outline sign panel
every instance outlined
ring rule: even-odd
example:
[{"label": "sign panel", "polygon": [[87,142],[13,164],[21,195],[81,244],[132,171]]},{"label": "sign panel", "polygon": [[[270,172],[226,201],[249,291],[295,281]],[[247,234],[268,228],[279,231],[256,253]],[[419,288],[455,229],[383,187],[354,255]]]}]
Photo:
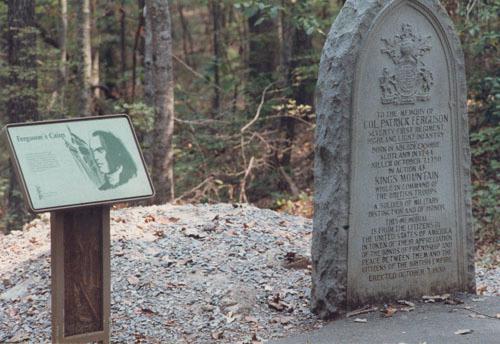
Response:
[{"label": "sign panel", "polygon": [[83,206],[134,200],[152,197],[155,193],[130,120],[127,115],[117,115],[42,122],[15,124],[7,125],[4,129],[8,140],[12,157],[29,206],[33,212],[42,212]]}]

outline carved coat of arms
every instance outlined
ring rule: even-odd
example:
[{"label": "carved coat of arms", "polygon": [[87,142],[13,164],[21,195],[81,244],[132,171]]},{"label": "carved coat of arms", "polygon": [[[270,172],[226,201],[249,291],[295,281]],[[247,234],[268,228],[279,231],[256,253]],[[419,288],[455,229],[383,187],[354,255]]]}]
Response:
[{"label": "carved coat of arms", "polygon": [[395,65],[392,69],[385,67],[379,80],[382,93],[382,104],[394,104],[398,105],[407,104],[414,104],[418,101],[426,101],[430,99],[430,92],[433,85],[433,73],[427,69],[421,58],[431,50],[430,40],[432,36],[424,37],[414,34],[412,25],[406,24],[402,24],[402,33],[395,35],[394,39],[387,39],[383,38],[382,41],[385,45],[381,52],[388,55]]}]

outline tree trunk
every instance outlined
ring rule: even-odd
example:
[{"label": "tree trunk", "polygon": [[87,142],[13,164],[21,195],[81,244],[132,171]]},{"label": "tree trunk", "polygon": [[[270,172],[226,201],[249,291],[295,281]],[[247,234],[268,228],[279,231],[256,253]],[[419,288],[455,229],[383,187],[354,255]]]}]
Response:
[{"label": "tree trunk", "polygon": [[[292,71],[300,67],[308,66],[314,63],[311,58],[313,51],[312,35],[308,35],[302,27],[295,29],[292,41],[292,65],[291,63]],[[315,79],[311,78],[301,78],[300,82],[294,83],[293,92],[293,97],[297,102],[298,105],[308,105],[314,108]]]},{"label": "tree trunk", "polygon": [[[294,4],[287,4],[287,1],[283,0],[282,3],[283,9],[280,13],[279,30],[281,52],[280,57],[280,67],[282,87],[285,91],[285,99],[294,99],[297,105],[308,105],[313,106],[314,100],[314,83],[312,79],[304,78],[295,78],[300,67],[306,66],[311,64],[310,56],[312,51],[312,37],[306,33],[303,27],[296,27],[290,22],[296,8]],[[290,168],[293,150],[293,145],[296,134],[296,119],[290,116],[285,105],[283,115],[285,116],[280,119],[279,142],[277,143],[276,160],[285,171]],[[291,185],[288,180],[287,185]]]},{"label": "tree trunk", "polygon": [[60,15],[59,30],[59,36],[60,62],[59,68],[61,87],[61,107],[64,113],[66,110],[66,89],[68,82],[68,70],[67,47],[68,24],[67,7],[67,0],[59,0]]},{"label": "tree trunk", "polygon": [[152,146],[150,150],[152,153],[149,157],[153,181],[156,189],[155,204],[165,203],[174,197],[173,164],[174,101],[174,88],[172,58],[171,20],[167,0],[146,0],[145,18],[146,22],[145,63],[145,87],[147,103],[154,108],[155,118],[155,128],[151,139]]},{"label": "tree trunk", "polygon": [[91,63],[91,80],[90,85],[92,93],[92,113],[99,113],[99,107],[97,103],[97,99],[101,97],[101,92],[100,88],[95,86],[100,85],[100,47],[101,41],[99,33],[97,26],[97,12],[98,0],[92,0],[91,3],[90,19],[91,23],[91,30],[90,34],[91,40],[91,46],[90,44],[92,62]]},{"label": "tree trunk", "polygon": [[191,58],[191,54],[193,54],[194,49],[194,45],[192,36],[186,19],[184,13],[184,6],[181,1],[177,0],[177,8],[181,25],[182,33],[182,39],[184,55],[184,58],[187,64],[196,69],[194,63]]},{"label": "tree trunk", "polygon": [[90,0],[81,0],[75,2],[76,9],[77,43],[77,67],[77,73],[76,77],[78,87],[77,108],[83,116],[90,116],[93,112],[91,87],[92,73],[91,31]]},{"label": "tree trunk", "polygon": [[248,62],[250,81],[257,83],[258,92],[251,91],[250,94],[258,95],[269,83],[272,79],[271,74],[275,71],[277,59],[277,51],[276,43],[277,39],[276,34],[276,28],[272,20],[266,18],[258,24],[263,14],[259,11],[253,16],[248,19],[249,33],[250,37]]},{"label": "tree trunk", "polygon": [[[6,112],[9,123],[40,120],[37,105],[36,42],[35,0],[8,0],[8,29],[6,33],[7,53],[7,59],[9,66],[9,73],[5,81],[6,85],[10,90],[6,103]],[[6,194],[5,204],[6,214],[4,231],[7,233],[13,230],[22,230],[22,225],[34,217],[29,213],[23,201],[21,191],[16,179],[12,165],[9,163],[9,185]]]},{"label": "tree trunk", "polygon": [[256,107],[247,109],[252,113],[257,108],[257,104],[256,100],[260,99],[263,91],[269,84],[275,81],[274,74],[279,63],[279,44],[276,44],[279,40],[277,27],[274,21],[268,18],[262,18],[263,14],[260,10],[256,14],[248,18],[248,45],[245,50],[247,51],[247,69],[248,73],[245,82],[245,92],[249,100],[249,104],[253,104]]},{"label": "tree trunk", "polygon": [[136,90],[137,76],[137,57],[139,53],[139,46],[141,39],[141,34],[144,28],[145,22],[144,18],[144,14],[145,0],[138,0],[138,11],[139,9],[138,18],[138,23],[137,28],[135,34],[133,51],[132,70],[132,84],[131,97],[132,103],[135,99]]},{"label": "tree trunk", "polygon": [[126,73],[127,68],[126,49],[127,44],[126,39],[126,20],[125,1],[123,0],[121,1],[120,16],[120,49],[121,71],[121,84],[122,94],[124,98],[127,98],[128,94],[127,86]]},{"label": "tree trunk", "polygon": [[220,25],[221,19],[221,7],[218,0],[212,0],[209,5],[212,16],[213,32],[212,30],[213,42],[213,63],[214,85],[213,89],[214,93],[212,101],[212,112],[215,118],[219,114],[221,109],[220,76],[221,50],[220,37],[221,39],[221,29]]},{"label": "tree trunk", "polygon": [[[280,50],[280,76],[281,86],[284,90],[285,99],[289,99],[293,95],[292,90],[293,86],[292,73],[293,69],[292,62],[293,57],[292,54],[292,44],[296,30],[291,23],[287,6],[285,0],[282,0],[282,5],[284,9],[280,12],[279,25],[278,29]],[[287,108],[285,105],[283,116],[280,120],[280,135],[278,135],[278,148],[276,152],[276,159],[281,167],[289,167],[291,159],[292,147],[295,134],[295,122],[294,118],[286,117]]]}]

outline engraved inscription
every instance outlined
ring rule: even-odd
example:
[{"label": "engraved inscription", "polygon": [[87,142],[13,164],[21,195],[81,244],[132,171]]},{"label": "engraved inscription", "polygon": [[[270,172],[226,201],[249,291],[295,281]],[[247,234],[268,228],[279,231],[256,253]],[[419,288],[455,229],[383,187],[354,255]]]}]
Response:
[{"label": "engraved inscription", "polygon": [[363,131],[370,153],[369,168],[374,172],[369,192],[375,197],[366,215],[372,225],[361,237],[361,272],[366,275],[369,282],[391,280],[446,272],[452,260],[452,252],[454,248],[452,227],[439,220],[449,209],[446,200],[440,197],[438,189],[443,177],[439,167],[443,157],[442,139],[446,134],[450,118],[447,112],[438,112],[432,107],[393,111],[378,111],[372,120],[363,120]]},{"label": "engraved inscription", "polygon": [[424,37],[414,34],[412,25],[406,24],[402,24],[402,30],[401,34],[397,34],[394,39],[381,38],[386,47],[380,50],[383,54],[387,54],[395,65],[392,74],[387,67],[383,69],[382,75],[379,80],[382,93],[381,100],[383,104],[394,104],[398,105],[409,104],[414,104],[418,101],[426,101],[430,99],[430,93],[433,82],[433,73],[427,69],[421,58],[433,48],[429,43],[431,36]]}]

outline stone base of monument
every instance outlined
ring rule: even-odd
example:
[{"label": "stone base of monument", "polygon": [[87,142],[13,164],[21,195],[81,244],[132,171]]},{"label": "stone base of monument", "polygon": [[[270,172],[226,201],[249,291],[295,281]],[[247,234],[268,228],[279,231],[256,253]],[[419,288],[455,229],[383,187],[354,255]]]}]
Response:
[{"label": "stone base of monument", "polygon": [[52,343],[78,343],[99,342],[104,344],[109,343],[110,331],[110,205],[57,211],[51,213],[51,231],[52,299]]}]

